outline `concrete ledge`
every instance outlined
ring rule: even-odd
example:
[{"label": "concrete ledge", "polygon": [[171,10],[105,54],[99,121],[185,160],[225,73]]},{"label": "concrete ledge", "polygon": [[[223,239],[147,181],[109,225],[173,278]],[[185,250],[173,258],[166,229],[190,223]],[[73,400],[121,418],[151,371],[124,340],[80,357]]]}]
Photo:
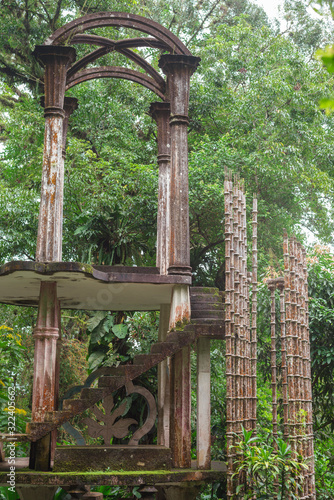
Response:
[{"label": "concrete ledge", "polygon": [[87,472],[96,470],[131,471],[135,471],[170,470],[172,465],[171,450],[163,446],[144,446],[146,445],[130,446],[114,445],[112,446],[57,446],[55,453],[53,472],[59,472],[76,471]]}]

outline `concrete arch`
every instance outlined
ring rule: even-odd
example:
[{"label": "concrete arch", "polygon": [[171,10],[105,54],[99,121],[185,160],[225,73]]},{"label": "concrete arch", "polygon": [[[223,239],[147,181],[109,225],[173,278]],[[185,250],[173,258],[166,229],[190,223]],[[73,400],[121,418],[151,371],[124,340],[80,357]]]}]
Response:
[{"label": "concrete arch", "polygon": [[137,71],[126,68],[114,66],[103,66],[105,67],[90,68],[76,73],[67,81],[66,90],[86,81],[99,78],[116,78],[129,80],[140,84],[152,91],[163,100],[165,100],[164,91],[164,85],[160,85],[152,78],[144,74]]},{"label": "concrete arch", "polygon": [[101,12],[87,15],[68,23],[54,32],[44,43],[44,45],[65,45],[70,44],[73,37],[89,29],[108,26],[117,26],[126,27],[146,33],[154,37],[165,44],[171,53],[183,55],[192,55],[186,47],[179,39],[178,37],[162,26],[158,23],[138,15],[121,12]]}]

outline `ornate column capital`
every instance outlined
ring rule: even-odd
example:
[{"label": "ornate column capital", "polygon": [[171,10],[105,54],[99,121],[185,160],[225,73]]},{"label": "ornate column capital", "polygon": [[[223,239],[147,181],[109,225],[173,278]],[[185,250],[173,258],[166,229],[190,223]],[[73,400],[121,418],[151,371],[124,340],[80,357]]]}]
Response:
[{"label": "ornate column capital", "polygon": [[45,116],[56,115],[65,116],[63,111],[66,80],[66,73],[68,68],[75,60],[76,56],[76,52],[73,47],[65,46],[40,45],[35,47],[33,54],[39,62],[45,69],[44,77],[45,99]]}]

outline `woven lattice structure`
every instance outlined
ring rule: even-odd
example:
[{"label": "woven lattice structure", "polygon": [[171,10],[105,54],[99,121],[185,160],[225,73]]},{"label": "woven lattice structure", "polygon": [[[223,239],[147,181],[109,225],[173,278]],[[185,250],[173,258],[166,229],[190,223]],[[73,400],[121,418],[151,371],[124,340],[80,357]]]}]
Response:
[{"label": "woven lattice structure", "polygon": [[283,411],[283,431],[284,439],[290,443],[295,457],[301,456],[308,464],[308,468],[304,470],[303,493],[299,498],[308,499],[315,499],[313,447],[312,400],[310,346],[309,333],[308,293],[306,256],[305,250],[295,238],[289,238],[285,233],[284,240],[284,278],[269,280],[267,284],[271,294],[271,360],[272,384],[273,435],[277,438],[277,382],[276,331],[275,292],[277,288],[280,294],[281,352],[281,368]]},{"label": "woven lattice structure", "polygon": [[[226,418],[227,428],[226,432],[228,464],[227,481],[227,492],[228,498],[232,498],[236,486],[232,479],[236,458],[234,444],[242,432],[242,426],[248,430],[255,429],[256,423],[256,302],[257,280],[257,212],[256,200],[254,200],[253,213],[253,239],[252,243],[253,259],[253,273],[248,273],[247,266],[246,198],[242,183],[238,179],[233,183],[231,175],[227,173],[224,187],[225,199],[225,248],[226,270],[225,323],[226,353],[226,377],[227,381],[226,402]],[[250,305],[250,283],[252,284],[252,305]],[[253,313],[251,319],[250,314],[251,309]]]}]

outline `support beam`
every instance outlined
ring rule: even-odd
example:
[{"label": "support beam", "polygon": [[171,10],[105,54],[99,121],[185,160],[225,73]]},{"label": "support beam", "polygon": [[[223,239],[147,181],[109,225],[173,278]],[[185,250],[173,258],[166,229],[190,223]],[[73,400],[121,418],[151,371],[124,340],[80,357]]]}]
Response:
[{"label": "support beam", "polygon": [[198,339],[197,344],[197,469],[210,469],[211,465],[211,420],[210,381],[210,339],[202,337]]}]

